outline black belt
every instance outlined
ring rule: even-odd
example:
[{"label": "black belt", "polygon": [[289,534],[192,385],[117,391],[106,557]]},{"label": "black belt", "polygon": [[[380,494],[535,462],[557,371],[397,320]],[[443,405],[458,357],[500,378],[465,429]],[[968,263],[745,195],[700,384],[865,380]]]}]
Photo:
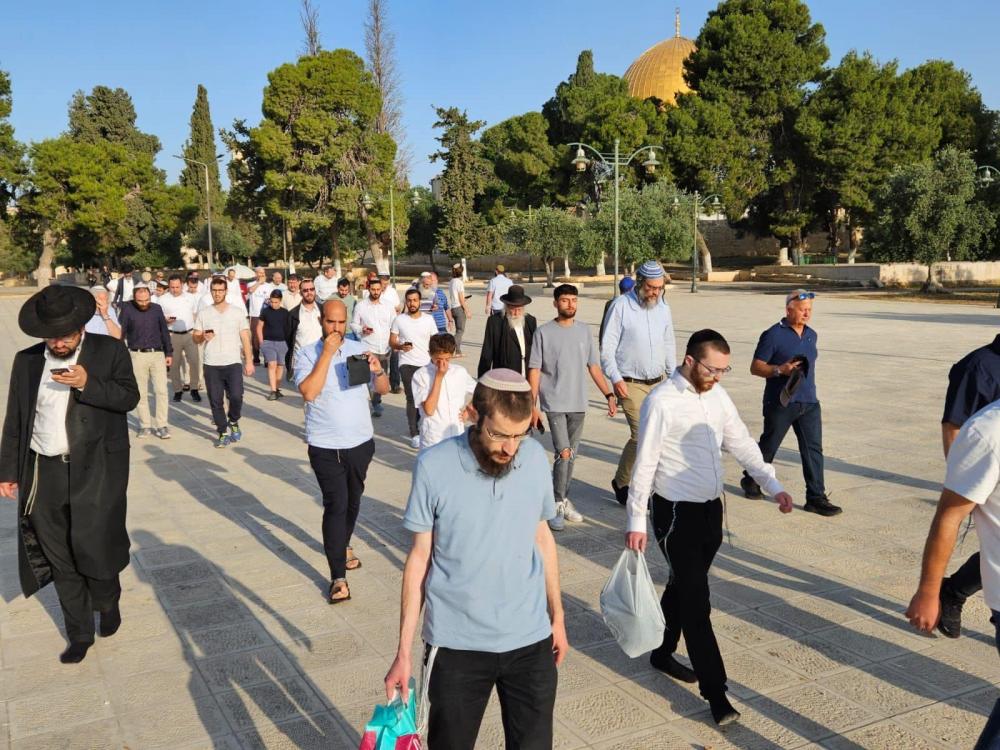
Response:
[{"label": "black belt", "polygon": [[49,461],[60,462],[66,464],[70,463],[70,454],[58,454],[53,456],[49,456],[41,454],[35,454],[40,459],[45,459]]},{"label": "black belt", "polygon": [[171,334],[182,335],[187,334],[191,332],[190,330],[186,330],[184,331],[170,331]]},{"label": "black belt", "polygon": [[623,375],[622,380],[627,383],[631,383],[647,385],[654,385],[660,383],[663,379],[663,375],[652,379],[643,379],[624,376]]},{"label": "black belt", "polygon": [[157,352],[163,352],[163,348],[130,348],[130,352],[148,353]]}]

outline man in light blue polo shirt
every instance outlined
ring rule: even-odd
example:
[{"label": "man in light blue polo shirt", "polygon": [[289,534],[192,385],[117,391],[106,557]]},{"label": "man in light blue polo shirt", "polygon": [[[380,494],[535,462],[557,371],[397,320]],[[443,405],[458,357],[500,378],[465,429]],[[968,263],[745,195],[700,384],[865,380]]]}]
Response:
[{"label": "man in light blue polo shirt", "polygon": [[543,447],[528,435],[532,413],[531,387],[518,372],[496,368],[480,377],[470,408],[476,424],[465,433],[436,444],[418,456],[403,525],[415,534],[403,573],[400,639],[396,658],[385,679],[387,696],[399,689],[405,701],[411,669],[411,647],[423,603],[425,607],[423,632],[429,747],[438,750],[463,750],[474,747],[482,718],[494,686],[499,694],[507,746],[528,750],[551,749],[556,680],[556,668],[568,650],[559,588],[556,546],[547,523],[556,513],[548,462]]},{"label": "man in light blue polo shirt", "polygon": [[353,554],[349,545],[358,514],[368,468],[374,454],[373,427],[368,405],[368,382],[350,385],[348,362],[352,356],[365,356],[371,375],[370,384],[376,393],[385,394],[389,389],[388,378],[378,358],[361,343],[345,339],[348,325],[346,305],[338,300],[329,300],[322,307],[321,318],[322,338],[314,344],[302,348],[295,357],[294,370],[296,384],[306,403],[306,437],[310,462],[321,490],[324,507],[322,526],[324,548],[331,574],[328,602],[334,605],[351,599],[345,572],[361,567],[361,562]]}]

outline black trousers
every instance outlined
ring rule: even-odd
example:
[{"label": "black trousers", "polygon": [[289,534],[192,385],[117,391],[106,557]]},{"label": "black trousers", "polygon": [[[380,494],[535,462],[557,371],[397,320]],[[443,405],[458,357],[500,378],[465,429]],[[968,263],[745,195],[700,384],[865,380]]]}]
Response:
[{"label": "black trousers", "polygon": [[[509,652],[496,653],[438,648],[430,672],[427,699],[429,703],[428,728],[428,750],[470,750],[475,747],[482,719],[492,691],[496,687],[501,708],[506,750],[551,750],[553,742],[553,712],[558,678],[552,650],[552,637]],[[429,645],[425,652],[425,668],[432,649]]]},{"label": "black trousers", "polygon": [[76,569],[70,538],[72,523],[69,493],[69,465],[60,459],[38,456],[38,481],[34,506],[29,517],[43,551],[52,569],[53,580],[63,614],[67,637],[70,642],[93,643],[95,638],[94,611],[107,611],[113,608],[122,593],[118,575],[111,579],[98,579],[87,577]]},{"label": "black trousers", "polygon": [[[214,422],[219,433],[225,433],[229,423],[236,423],[240,420],[244,394],[243,371],[243,365],[237,364],[218,366],[204,365],[204,379]],[[224,397],[228,397],[228,415],[226,408]]]},{"label": "black trousers", "polygon": [[416,436],[419,432],[418,428],[419,414],[415,401],[412,388],[412,380],[415,373],[420,367],[412,365],[401,365],[400,370],[406,401],[406,412],[410,437]]},{"label": "black trousers", "polygon": [[942,589],[963,603],[970,597],[982,589],[982,584],[980,564],[980,553],[976,552],[954,573],[943,580]]},{"label": "black trousers", "polygon": [[763,431],[759,440],[759,446],[764,459],[768,463],[772,462],[789,429],[793,430],[797,440],[806,488],[806,502],[820,500],[825,496],[824,469],[824,459],[822,447],[822,431],[821,408],[819,403],[792,403],[784,408],[779,402],[764,404],[763,413],[764,420]]},{"label": "black trousers", "polygon": [[656,540],[670,567],[670,576],[661,599],[661,605],[666,621],[663,643],[654,653],[667,657],[675,652],[682,634],[692,666],[696,674],[702,696],[711,701],[727,691],[727,676],[710,618],[711,611],[708,572],[722,541],[722,503],[718,498],[707,502],[672,502],[654,493],[652,499],[652,521]]},{"label": "black trousers", "polygon": [[[381,369],[386,372],[390,371],[391,356],[388,354],[380,354],[376,355],[379,360]],[[373,385],[369,385],[370,398],[373,405],[380,405],[382,402],[382,395],[376,392]],[[390,387],[392,387],[392,379],[390,375]]]},{"label": "black trousers", "polygon": [[391,349],[389,357],[389,369],[390,387],[393,391],[401,385],[401,377],[399,359],[399,351]]},{"label": "black trousers", "polygon": [[346,549],[350,542],[359,512],[367,471],[374,454],[374,440],[371,439],[350,449],[330,449],[308,446],[308,455],[322,494],[324,509],[322,521],[322,531],[324,548],[330,570],[331,580],[346,579]]}]

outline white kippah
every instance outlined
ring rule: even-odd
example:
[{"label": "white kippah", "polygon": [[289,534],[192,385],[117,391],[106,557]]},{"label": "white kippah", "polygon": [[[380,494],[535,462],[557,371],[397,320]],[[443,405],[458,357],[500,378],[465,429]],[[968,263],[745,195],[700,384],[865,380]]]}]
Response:
[{"label": "white kippah", "polygon": [[500,391],[515,392],[530,392],[531,388],[527,380],[521,375],[515,371],[507,368],[496,368],[488,371],[481,376],[478,381],[481,385]]}]

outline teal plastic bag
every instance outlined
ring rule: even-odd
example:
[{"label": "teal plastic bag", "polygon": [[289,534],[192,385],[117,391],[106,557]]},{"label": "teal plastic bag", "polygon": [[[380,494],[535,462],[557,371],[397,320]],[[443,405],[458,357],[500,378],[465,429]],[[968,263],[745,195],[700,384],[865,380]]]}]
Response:
[{"label": "teal plastic bag", "polygon": [[371,719],[366,726],[359,750],[421,750],[422,745],[418,728],[415,681],[411,678],[409,682],[409,700],[405,705],[397,693],[389,704],[376,706]]}]

